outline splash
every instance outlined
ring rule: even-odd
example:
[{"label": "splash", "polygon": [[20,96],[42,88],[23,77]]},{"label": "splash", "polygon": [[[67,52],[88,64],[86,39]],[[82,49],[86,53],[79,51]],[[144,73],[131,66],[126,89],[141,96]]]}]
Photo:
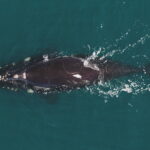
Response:
[{"label": "splash", "polygon": [[[93,60],[97,59],[102,60],[106,58],[113,57],[117,57],[121,58],[120,62],[121,61],[125,59],[126,54],[130,53],[129,57],[131,58],[132,65],[133,64],[140,66],[143,64],[147,63],[150,61],[150,57],[148,56],[149,52],[145,50],[145,52],[143,51],[142,55],[141,53],[141,49],[144,49],[145,49],[146,45],[149,41],[150,37],[150,29],[147,28],[147,26],[142,24],[141,26],[143,30],[143,32],[139,33],[135,30],[134,29],[137,23],[133,26],[133,28],[129,29],[123,34],[118,38],[113,41],[113,42],[109,44],[104,47],[99,47],[98,49],[92,48],[89,44],[88,46],[89,50],[94,50],[91,55],[87,58],[87,61]],[[108,99],[108,98],[113,97],[118,98],[121,94],[125,93],[129,94],[136,95],[150,91],[150,78],[139,74],[140,75],[136,75],[123,78],[116,79],[112,81],[104,82],[100,81],[99,83],[94,85],[90,87],[86,87],[86,91],[91,92],[89,93],[99,95],[103,97],[104,97],[106,103]],[[131,38],[130,36],[138,33],[138,35],[134,40],[130,40]],[[125,45],[121,44],[123,43],[127,44]]]},{"label": "splash", "polygon": [[129,80],[125,79],[117,79],[112,81],[104,82],[106,83],[99,82],[97,86],[95,83],[95,85],[90,87],[86,87],[86,91],[87,91],[94,95],[95,94],[104,97],[105,99],[106,100],[112,97],[113,98],[118,98],[121,94],[125,93],[129,94],[136,95],[150,91],[150,84],[146,84],[150,81],[149,79],[143,79],[140,75],[137,79],[137,77]]}]

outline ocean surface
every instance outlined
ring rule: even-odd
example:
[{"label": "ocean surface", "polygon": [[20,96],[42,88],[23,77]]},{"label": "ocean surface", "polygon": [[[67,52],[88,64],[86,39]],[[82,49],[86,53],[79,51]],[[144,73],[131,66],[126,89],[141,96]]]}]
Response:
[{"label": "ocean surface", "polygon": [[[143,150],[150,150],[150,77],[141,74],[117,79],[106,83],[101,83],[83,89],[44,96],[35,94],[30,94],[25,91],[20,91],[16,92],[5,89],[0,89],[0,149],[3,150]],[[21,60],[29,56],[44,53],[51,53],[56,52],[64,55],[79,54],[84,54],[94,59],[95,57],[108,58],[141,67],[145,64],[150,63],[150,1],[148,0],[49,0],[0,0],[0,63],[1,65]]]}]

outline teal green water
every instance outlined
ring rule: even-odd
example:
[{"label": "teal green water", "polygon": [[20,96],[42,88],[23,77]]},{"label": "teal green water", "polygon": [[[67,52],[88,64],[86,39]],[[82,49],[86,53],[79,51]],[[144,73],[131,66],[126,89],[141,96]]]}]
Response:
[{"label": "teal green water", "polygon": [[[100,85],[95,88],[91,88],[92,92],[89,90],[84,90],[74,91],[70,93],[63,93],[56,95],[50,95],[45,97],[20,91],[21,92],[14,92],[2,89],[0,91],[0,149],[5,150],[50,150],[123,150],[149,150],[150,146],[149,142],[150,136],[150,100],[150,95],[148,89],[149,80],[142,77],[133,76],[126,79],[118,79],[118,82],[131,84],[127,79],[130,78],[139,85],[131,92],[121,92],[121,90],[114,96],[108,92],[115,92],[116,87],[108,90],[105,95],[103,90],[101,91]],[[146,0],[75,0],[77,1],[69,0],[31,0],[21,1],[1,0],[0,3],[0,63],[2,64],[20,60],[30,55],[34,55],[47,49],[67,54],[88,53],[97,52],[101,47],[104,51],[100,54],[106,54],[110,57],[113,50],[116,52],[111,58],[132,64],[139,65],[148,63],[150,54],[149,52],[150,48],[149,40],[150,26],[150,1]],[[57,101],[53,104],[50,104],[50,100]]]}]

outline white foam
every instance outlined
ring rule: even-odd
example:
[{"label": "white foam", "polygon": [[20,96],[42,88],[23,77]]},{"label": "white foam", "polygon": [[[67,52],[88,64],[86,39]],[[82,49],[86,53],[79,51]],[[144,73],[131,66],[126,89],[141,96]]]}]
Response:
[{"label": "white foam", "polygon": [[28,89],[27,92],[29,93],[33,93],[35,92],[31,89]]},{"label": "white foam", "polygon": [[125,87],[121,90],[126,92],[128,93],[131,93],[132,92],[132,88],[127,84],[125,84]]},{"label": "white foam", "polygon": [[15,66],[15,62],[13,62],[12,65]]},{"label": "white foam", "polygon": [[43,55],[44,62],[50,61],[49,60],[48,55]]},{"label": "white foam", "polygon": [[31,60],[31,57],[28,57],[23,60],[26,62],[27,62]]},{"label": "white foam", "polygon": [[84,67],[90,68],[95,70],[99,71],[99,69],[96,64],[93,64],[88,61],[90,60],[85,59],[83,62]]}]

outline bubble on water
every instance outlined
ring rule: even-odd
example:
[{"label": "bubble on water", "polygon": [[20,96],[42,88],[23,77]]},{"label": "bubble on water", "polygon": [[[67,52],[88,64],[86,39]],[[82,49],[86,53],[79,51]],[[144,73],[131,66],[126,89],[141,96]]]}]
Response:
[{"label": "bubble on water", "polygon": [[132,104],[128,102],[128,106],[133,107],[133,105]]},{"label": "bubble on water", "polygon": [[124,1],[121,3],[124,5],[127,3]]},{"label": "bubble on water", "polygon": [[[131,41],[129,40],[130,34],[132,34],[138,31],[134,31],[134,27],[138,24],[136,22],[133,27],[129,29],[119,37],[120,38],[115,39],[113,43],[108,42],[106,46],[102,46],[96,49],[89,45],[88,44],[88,49],[90,50],[94,50],[91,55],[87,58],[87,61],[94,60],[96,59],[103,60],[109,57],[112,57],[117,55],[120,57],[126,55],[126,52],[132,52],[133,54],[133,50],[135,50],[135,54],[130,57],[135,61],[136,58],[136,60],[135,65],[139,65],[140,66],[139,62],[144,61],[150,60],[149,56],[143,52],[143,54],[137,54],[137,50],[135,49],[139,46],[142,47],[150,38],[150,31],[147,27],[146,25],[141,24],[141,28],[146,28],[140,36],[137,37],[135,41]],[[123,93],[129,93],[127,94],[137,95],[141,93],[143,93],[147,91],[150,91],[150,84],[148,84],[150,80],[149,77],[144,77],[146,76],[140,74],[132,77],[130,76],[128,77],[132,79],[126,79],[120,80],[122,79],[118,79],[111,81],[105,82],[99,81],[98,84],[88,87],[86,87],[86,91],[88,91],[92,94],[100,95],[100,96],[104,97],[104,102],[106,103],[108,102],[108,98],[112,97],[117,98]],[[119,47],[120,43],[124,43],[124,41],[128,41],[125,46],[121,48],[120,45]],[[132,107],[131,103],[127,104],[131,107]]]}]

